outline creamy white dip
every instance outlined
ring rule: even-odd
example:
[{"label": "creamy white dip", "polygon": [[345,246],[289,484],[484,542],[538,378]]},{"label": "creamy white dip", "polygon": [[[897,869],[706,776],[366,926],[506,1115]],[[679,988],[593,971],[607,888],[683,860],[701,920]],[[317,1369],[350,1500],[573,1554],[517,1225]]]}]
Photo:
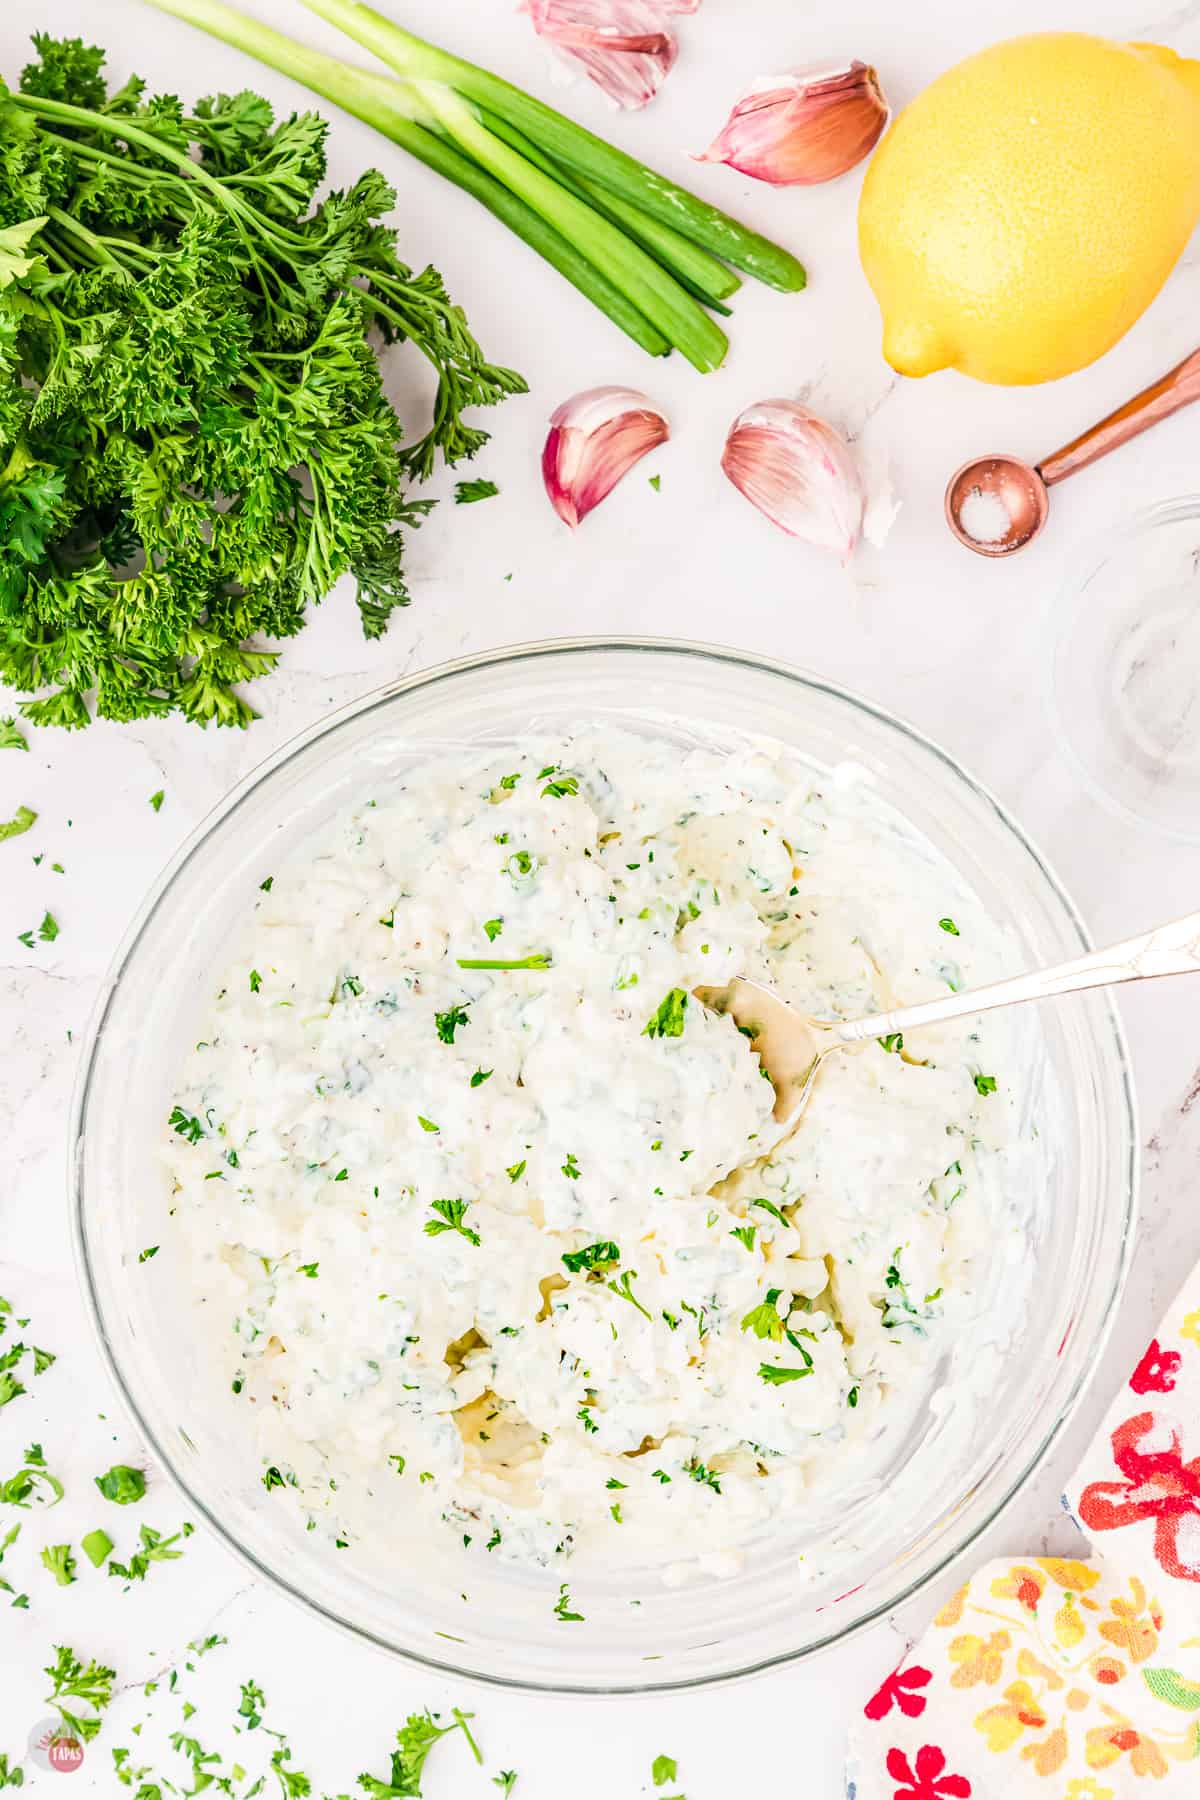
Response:
[{"label": "creamy white dip", "polygon": [[213,1382],[240,1413],[272,1499],[342,1546],[419,1526],[460,1536],[470,1554],[559,1567],[567,1554],[662,1567],[695,1556],[720,1569],[777,1519],[836,1495],[927,1398],[954,1347],[997,1308],[997,1271],[1024,1265],[1018,1189],[1035,1121],[1022,1117],[1005,1023],[977,1020],[833,1060],[795,1138],[774,1148],[773,1091],[745,1037],[687,995],[743,971],[769,981],[811,1014],[851,1016],[993,976],[1007,966],[1005,940],[952,867],[851,772],[821,773],[777,744],[742,739],[708,750],[597,726],[576,736],[445,755],[387,783],[247,895],[247,913],[178,1084],[165,1154]]}]

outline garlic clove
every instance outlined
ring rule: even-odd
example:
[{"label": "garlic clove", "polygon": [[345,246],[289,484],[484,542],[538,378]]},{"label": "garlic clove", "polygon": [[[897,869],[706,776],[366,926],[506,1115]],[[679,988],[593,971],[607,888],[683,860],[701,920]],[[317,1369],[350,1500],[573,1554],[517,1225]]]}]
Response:
[{"label": "garlic clove", "polygon": [[687,5],[668,4],[661,0],[526,0],[522,10],[528,12],[537,33],[568,61],[580,67],[617,106],[631,110],[645,105],[657,92],[676,61],[679,46],[666,21],[670,12],[695,9]]},{"label": "garlic clove", "polygon": [[822,183],[848,172],[869,153],[883,132],[890,112],[875,70],[858,60],[848,64],[802,69],[758,80],[738,101],[721,133],[696,160],[725,163],[752,177],[777,185]]},{"label": "garlic clove", "polygon": [[780,529],[817,547],[834,552],[846,563],[861,536],[865,502],[862,481],[855,461],[843,438],[828,424],[797,402],[777,398],[748,407],[732,425],[722,456],[722,470],[743,495]]},{"label": "garlic clove", "polygon": [[611,385],[581,392],[559,406],[552,416],[542,458],[543,479],[552,507],[572,529],[602,500],[640,459],[670,436],[666,417],[640,392]]}]

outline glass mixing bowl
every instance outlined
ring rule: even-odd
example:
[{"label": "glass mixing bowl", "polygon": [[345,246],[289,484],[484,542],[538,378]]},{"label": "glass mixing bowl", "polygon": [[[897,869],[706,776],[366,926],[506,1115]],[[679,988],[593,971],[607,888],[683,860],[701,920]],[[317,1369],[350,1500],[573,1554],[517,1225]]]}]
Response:
[{"label": "glass mixing bowl", "polygon": [[347,1553],[333,1555],[263,1488],[255,1462],[237,1454],[228,1407],[210,1408],[200,1371],[201,1343],[165,1259],[139,1266],[138,1251],[165,1238],[170,1195],[155,1152],[171,1102],[171,1082],[208,991],[206,977],[247,897],[290,850],[371,784],[448,747],[598,720],[678,737],[740,723],[830,765],[851,761],[870,773],[881,793],[956,864],[1012,938],[1014,965],[1057,962],[1088,947],[1081,920],[1045,862],[995,800],[934,744],[866,702],[789,668],[725,650],[661,641],[588,640],[537,645],[459,662],[395,683],[320,723],[249,776],[186,843],[149,896],[108,974],[81,1074],[72,1127],[75,1223],[82,1278],[105,1357],[143,1435],[199,1516],[258,1572],[317,1612],[369,1641],[425,1664],[504,1685],[587,1693],[663,1690],[717,1681],[806,1655],[888,1612],[967,1548],[1027,1479],[1061,1430],[1094,1368],[1122,1288],[1136,1209],[1135,1124],[1126,1055],[1115,1011],[1101,994],[1042,1008],[1034,1077],[1051,1124],[1046,1188],[1035,1204],[1033,1295],[964,1430],[946,1439],[937,1393],[896,1448],[886,1475],[821,1520],[821,1547],[845,1549],[837,1574],[804,1576],[805,1520],[751,1550],[740,1573],[675,1587],[647,1581],[632,1607],[628,1583],[571,1580],[572,1609],[585,1615],[567,1631],[552,1610],[558,1587],[544,1572],[519,1572],[425,1537],[400,1583]]}]

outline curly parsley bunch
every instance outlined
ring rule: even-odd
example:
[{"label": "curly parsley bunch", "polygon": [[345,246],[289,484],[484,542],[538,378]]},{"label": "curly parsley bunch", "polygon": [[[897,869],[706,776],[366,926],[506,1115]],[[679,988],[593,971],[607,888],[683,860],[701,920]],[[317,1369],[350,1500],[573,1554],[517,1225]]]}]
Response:
[{"label": "curly parsley bunch", "polygon": [[[136,76],[110,96],[102,79],[103,51],[76,41],[34,37],[40,59],[23,70],[19,92],[0,84],[0,680],[36,697],[21,707],[34,723],[84,727],[94,712],[119,721],[179,711],[196,722],[243,726],[255,714],[233,686],[267,673],[277,657],[251,640],[289,637],[340,575],[353,574],[364,635],[380,636],[394,607],[406,604],[401,527],[415,524],[430,503],[406,498],[404,481],[474,454],[487,434],[463,422],[463,411],[525,389],[518,374],[488,364],[434,268],[416,275],[396,257],[394,232],[378,222],[396,198],[378,171],[312,205],[325,170],[325,122],[313,113],[275,121],[268,101],[249,91],[200,100],[190,116],[173,96],[148,96]],[[413,342],[438,371],[431,431],[409,446],[382,385],[369,334]]]}]

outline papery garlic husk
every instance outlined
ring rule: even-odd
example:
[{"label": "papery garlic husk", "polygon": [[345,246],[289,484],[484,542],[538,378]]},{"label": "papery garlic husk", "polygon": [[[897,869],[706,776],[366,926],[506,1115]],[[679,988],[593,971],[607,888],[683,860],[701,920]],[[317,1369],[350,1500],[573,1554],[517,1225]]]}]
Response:
[{"label": "papery garlic husk", "polygon": [[574,528],[647,453],[670,437],[666,418],[643,393],[611,385],[581,392],[559,406],[552,416],[542,459],[543,480],[552,506],[569,527]]},{"label": "papery garlic husk", "polygon": [[676,61],[679,46],[666,21],[670,13],[695,9],[687,4],[671,4],[666,0],[525,0],[522,9],[530,15],[535,31],[569,62],[578,65],[619,108],[638,109],[654,97]]},{"label": "papery garlic husk", "polygon": [[776,185],[819,184],[848,172],[870,152],[885,128],[890,111],[874,69],[858,60],[848,64],[802,69],[758,80],[738,101],[720,135],[696,160],[725,163],[750,176]]},{"label": "papery garlic husk", "polygon": [[821,549],[834,552],[846,563],[861,536],[865,502],[862,482],[853,455],[842,437],[826,422],[795,401],[775,398],[747,408],[732,425],[722,457],[722,469],[741,493],[780,529]]}]

